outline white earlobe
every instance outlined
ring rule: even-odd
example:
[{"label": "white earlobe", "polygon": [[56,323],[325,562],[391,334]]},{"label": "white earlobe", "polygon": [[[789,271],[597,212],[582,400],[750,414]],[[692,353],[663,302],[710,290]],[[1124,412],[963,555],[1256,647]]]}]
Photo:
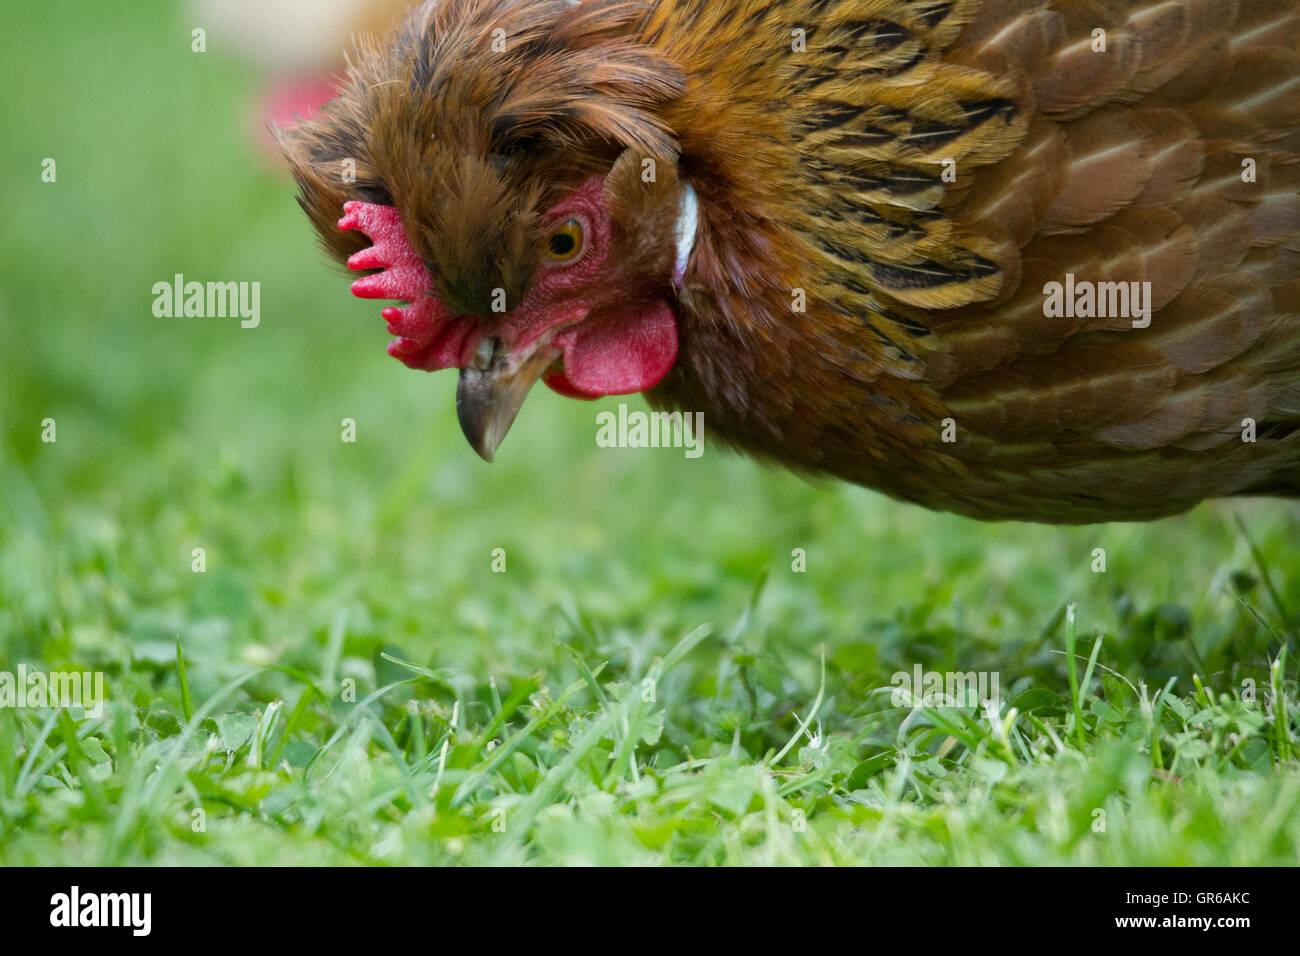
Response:
[{"label": "white earlobe", "polygon": [[688,262],[696,240],[698,221],[698,202],[695,192],[689,183],[683,182],[679,211],[674,231],[675,247],[674,284],[680,286],[684,277]]}]

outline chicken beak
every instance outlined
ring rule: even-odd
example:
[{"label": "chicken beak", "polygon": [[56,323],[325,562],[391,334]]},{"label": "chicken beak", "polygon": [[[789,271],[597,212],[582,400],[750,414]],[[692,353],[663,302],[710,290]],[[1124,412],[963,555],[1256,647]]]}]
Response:
[{"label": "chicken beak", "polygon": [[560,349],[544,340],[516,355],[510,355],[498,336],[487,336],[480,343],[469,364],[460,370],[456,401],[458,419],[463,432],[473,449],[487,462],[492,462],[497,448],[509,430],[528,392],[554,360],[562,354]]}]

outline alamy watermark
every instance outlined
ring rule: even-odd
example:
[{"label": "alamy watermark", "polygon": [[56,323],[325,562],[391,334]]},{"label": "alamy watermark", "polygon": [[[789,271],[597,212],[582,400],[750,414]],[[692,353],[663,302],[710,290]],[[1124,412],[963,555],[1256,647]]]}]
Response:
[{"label": "alamy watermark", "polygon": [[256,328],[260,323],[260,282],[252,281],[202,282],[185,280],[183,274],[174,274],[172,282],[161,281],[154,284],[151,291],[154,296],[153,315],[160,318],[186,317],[201,318],[225,318],[240,317],[242,328]]},{"label": "alamy watermark", "polygon": [[910,673],[902,671],[892,674],[890,682],[894,687],[891,696],[891,704],[896,707],[965,707],[981,704],[986,714],[996,714],[1000,698],[1000,672],[941,672],[924,670],[918,662]]},{"label": "alamy watermark", "polygon": [[96,718],[102,716],[105,697],[103,672],[48,672],[28,669],[25,664],[19,664],[16,672],[0,671],[0,707],[23,708],[83,708],[87,717]]},{"label": "alamy watermark", "polygon": [[1133,329],[1150,327],[1152,308],[1152,282],[1095,282],[1077,279],[1073,273],[1067,273],[1064,282],[1047,282],[1043,288],[1044,301],[1043,314],[1049,318],[1130,318]]},{"label": "alamy watermark", "polygon": [[134,936],[149,936],[151,931],[152,894],[147,892],[98,893],[81,891],[79,885],[72,885],[68,893],[56,893],[50,898],[51,911],[49,920],[51,926],[71,928],[82,927],[119,927],[130,928]]},{"label": "alamy watermark", "polygon": [[602,448],[682,448],[686,458],[695,459],[703,455],[703,412],[692,413],[630,410],[625,403],[619,403],[617,415],[611,411],[602,411],[596,415],[597,428],[596,445]]}]

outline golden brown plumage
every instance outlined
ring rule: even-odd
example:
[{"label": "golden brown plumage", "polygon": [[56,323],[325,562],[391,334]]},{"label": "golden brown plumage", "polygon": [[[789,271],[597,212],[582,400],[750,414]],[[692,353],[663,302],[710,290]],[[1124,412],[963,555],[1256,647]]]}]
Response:
[{"label": "golden brown plumage", "polygon": [[[309,213],[333,251],[346,257],[367,242],[333,227],[345,200],[395,204],[448,312],[496,321],[484,303],[495,288],[517,303],[536,281],[546,209],[625,152],[655,158],[698,197],[698,226],[686,275],[671,283],[646,265],[634,299],[667,298],[677,325],[676,360],[647,396],[657,405],[702,412],[714,438],[803,471],[836,475],[924,505],[982,517],[1064,522],[1148,518],[1181,510],[1206,497],[1246,493],[1300,495],[1300,0],[716,0],[635,4],[451,0],[429,4],[386,48],[360,50],[351,83],[326,120],[291,131],[284,140]],[[1150,282],[1150,326],[1134,327],[1133,317],[1047,316],[1045,289],[1069,276],[1083,282]],[[633,176],[605,189],[615,207],[614,250],[670,243],[671,222],[655,220]],[[342,156],[358,158],[358,182],[339,182],[333,168]],[[505,53],[491,50],[493,28],[505,30]]]}]

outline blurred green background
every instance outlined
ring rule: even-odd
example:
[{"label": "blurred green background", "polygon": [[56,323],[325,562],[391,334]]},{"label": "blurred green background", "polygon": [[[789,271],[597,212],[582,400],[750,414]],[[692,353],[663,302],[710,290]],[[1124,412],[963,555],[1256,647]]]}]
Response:
[{"label": "blurred green background", "polygon": [[[829,732],[842,732],[869,691],[911,664],[1001,668],[1003,692],[1026,674],[1063,676],[1058,634],[1061,606],[1078,600],[1081,632],[1112,634],[1101,661],[1154,687],[1196,671],[1223,690],[1265,673],[1280,643],[1237,597],[1285,629],[1233,517],[1239,514],[1260,549],[1284,607],[1300,608],[1296,506],[1278,501],[1214,503],[1161,523],[1066,528],[980,523],[897,504],[862,488],[808,482],[711,448],[697,461],[671,450],[597,449],[595,414],[622,399],[583,404],[537,389],[491,467],[468,449],[454,417],[455,375],[414,373],[387,356],[379,304],[352,298],[345,277],[319,253],[284,170],[257,146],[254,109],[267,78],[209,37],[207,54],[190,52],[194,16],[174,4],[90,4],[55,1],[8,8],[0,71],[5,98],[3,271],[0,290],[0,669],[18,662],[154,674],[154,691],[134,685],[137,702],[174,694],[175,639],[182,638],[197,700],[250,667],[275,662],[316,672],[335,631],[346,634],[339,665],[371,688],[386,679],[380,650],[454,673],[468,688],[571,665],[556,644],[594,634],[584,652],[634,673],[700,622],[731,628],[765,573],[769,576],[740,658],[713,647],[724,683],[749,661],[762,678],[761,704],[806,708],[818,688],[820,646],[831,663]],[[261,327],[241,330],[238,319],[154,318],[152,286],[178,273],[189,279],[261,282]],[[791,549],[807,549],[807,573],[791,572]],[[342,419],[356,419],[357,443],[340,441]],[[508,572],[491,572],[492,549],[505,548]],[[57,160],[57,182],[41,182],[44,158]],[[1089,570],[1097,547],[1107,550],[1107,573]],[[206,549],[206,573],[191,571],[193,548]],[[57,443],[41,442],[45,418],[57,421]],[[31,817],[27,852],[45,846]]]}]

